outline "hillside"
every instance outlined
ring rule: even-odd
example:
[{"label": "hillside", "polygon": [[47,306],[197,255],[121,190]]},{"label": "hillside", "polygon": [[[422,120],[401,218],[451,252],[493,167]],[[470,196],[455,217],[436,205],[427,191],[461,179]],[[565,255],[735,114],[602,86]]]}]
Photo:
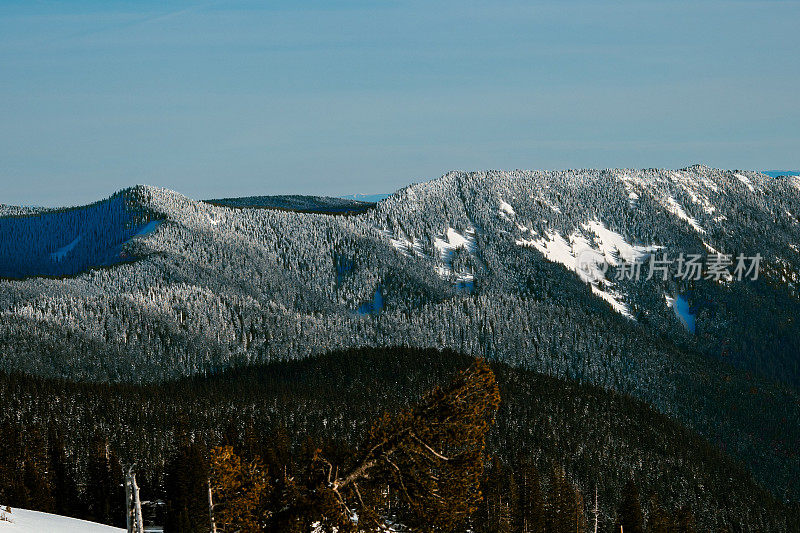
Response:
[{"label": "hillside", "polygon": [[[123,464],[137,463],[144,499],[163,499],[164,468],[188,434],[193,440],[211,446],[224,443],[257,450],[285,437],[296,454],[310,443],[341,454],[360,445],[372,422],[384,412],[397,412],[434,387],[447,382],[455,372],[469,366],[470,358],[450,352],[392,348],[351,350],[308,359],[243,368],[208,377],[195,377],[157,385],[139,386],[71,383],[42,379],[20,380],[0,375],[0,402],[17,406],[15,417],[0,414],[0,426],[7,429],[17,423],[27,428],[20,443],[9,443],[30,450],[49,448],[37,440],[46,435],[60,435],[66,445],[66,456],[76,462],[83,481],[95,441],[108,439]],[[732,530],[784,531],[792,511],[776,502],[743,466],[693,432],[638,401],[613,392],[496,363],[494,370],[501,388],[501,408],[486,451],[519,472],[520,461],[531,461],[546,480],[554,465],[563,465],[570,479],[586,495],[599,491],[604,526],[610,526],[624,484],[631,478],[640,489],[645,505],[654,496],[669,513],[688,507],[697,518],[699,531]]]},{"label": "hillside", "polygon": [[[399,345],[448,348],[471,355],[480,355],[561,378],[597,385],[633,396],[696,431],[747,464],[759,480],[782,498],[798,500],[796,446],[800,416],[797,388],[800,377],[800,301],[798,297],[800,186],[798,179],[696,166],[680,170],[579,170],[559,172],[453,172],[430,182],[408,186],[359,216],[339,217],[265,209],[235,209],[197,202],[167,190],[141,186],[122,192],[127,211],[159,223],[153,232],[134,239],[109,239],[109,248],[139,260],[87,271],[94,261],[70,262],[71,252],[63,255],[72,277],[0,281],[0,365],[4,370],[81,380],[153,382],[276,360],[300,358],[338,348]],[[652,255],[706,254],[713,251],[763,257],[758,280],[681,279],[618,280],[614,274],[626,264],[646,263]],[[52,227],[45,213],[1,219],[4,240],[17,235],[20,222],[46,236]],[[85,215],[58,226],[60,234],[37,257],[46,259],[86,231],[77,220],[102,220]],[[17,266],[19,277],[38,276],[40,263]],[[18,255],[4,247],[2,260],[11,263]],[[128,227],[102,222],[92,228]]]},{"label": "hillside", "polygon": [[362,201],[354,199],[301,195],[281,195],[277,196],[261,196],[230,198],[206,200],[209,204],[226,207],[241,208],[257,208],[283,210],[305,213],[332,214],[356,214],[365,212],[375,206],[375,202]]}]

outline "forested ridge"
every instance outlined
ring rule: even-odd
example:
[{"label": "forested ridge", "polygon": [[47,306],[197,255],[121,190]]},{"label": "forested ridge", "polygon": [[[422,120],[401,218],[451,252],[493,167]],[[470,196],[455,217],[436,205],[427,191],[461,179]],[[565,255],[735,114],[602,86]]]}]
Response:
[{"label": "forested ridge", "polygon": [[[11,375],[0,376],[0,401],[5,407],[0,417],[4,437],[0,501],[119,524],[124,498],[110,488],[121,475],[121,465],[136,464],[144,499],[176,503],[175,474],[185,481],[199,475],[189,467],[207,464],[210,447],[227,445],[246,461],[259,457],[278,485],[285,467],[300,475],[317,447],[335,458],[349,456],[364,440],[371,424],[385,412],[395,413],[412,405],[427,391],[448,382],[454,374],[470,365],[471,358],[448,351],[393,348],[349,350],[303,360],[230,370],[214,376],[188,378],[156,385],[91,384]],[[624,499],[635,492],[644,522],[654,524],[661,512],[668,517],[685,516],[687,531],[789,531],[796,508],[786,507],[755,482],[745,467],[694,433],[632,398],[593,386],[555,378],[498,363],[491,365],[500,388],[500,407],[487,438],[488,457],[481,483],[484,499],[475,515],[476,531],[521,531],[520,520],[523,513],[533,511],[533,523],[551,523],[552,528],[523,531],[574,531],[574,512],[580,513],[583,532],[593,520],[594,493],[597,489],[601,531],[612,531]],[[556,527],[558,505],[573,509],[562,526]],[[538,489],[524,488],[535,479]],[[556,505],[555,490],[563,500]],[[542,509],[524,511],[531,505]]]},{"label": "forested ridge", "polygon": [[0,205],[0,222],[0,278],[18,279],[39,276],[71,276],[93,268],[105,267],[134,259],[123,252],[123,247],[130,239],[146,230],[152,214],[135,201],[130,192],[124,190],[107,199],[81,208],[36,210],[32,209],[17,209]]},{"label": "forested ridge", "polygon": [[[337,217],[266,209],[230,208],[194,201],[169,190],[140,186],[121,192],[125,216],[110,219],[90,215],[97,206],[56,212],[2,207],[2,237],[37,250],[37,264],[72,272],[68,277],[40,277],[40,269],[17,273],[25,280],[0,279],[0,368],[8,373],[121,383],[157,383],[191,375],[209,376],[226,370],[362,346],[442,347],[630,395],[696,432],[746,465],[758,481],[781,500],[798,501],[798,474],[800,307],[797,290],[800,183],[796,177],[773,178],[757,173],[695,166],[683,169],[451,172],[436,180],[406,187],[362,214]],[[613,273],[628,259],[646,261],[652,254],[709,253],[763,255],[761,275],[757,280],[616,280]],[[118,265],[98,269],[80,247],[96,241],[77,237],[108,233]],[[25,225],[57,215],[64,222],[49,239],[50,221],[31,233],[48,238],[18,239]],[[696,328],[689,332],[672,304],[679,295],[686,300]],[[590,251],[590,276],[575,267],[579,254]],[[155,231],[133,237],[124,217]],[[23,262],[6,247],[0,260],[19,268]]]}]

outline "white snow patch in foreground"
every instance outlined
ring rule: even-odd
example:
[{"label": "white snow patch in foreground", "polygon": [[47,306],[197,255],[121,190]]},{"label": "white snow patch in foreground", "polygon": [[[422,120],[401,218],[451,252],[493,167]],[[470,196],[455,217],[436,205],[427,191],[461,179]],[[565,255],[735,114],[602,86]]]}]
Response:
[{"label": "white snow patch in foreground", "polygon": [[746,185],[751,192],[754,192],[755,190],[751,180],[746,176],[742,174],[738,173],[735,173],[734,176],[741,182]]},{"label": "white snow patch in foreground", "polygon": [[124,533],[126,530],[101,524],[57,515],[21,509],[13,508],[10,517],[14,522],[0,521],[0,532],[17,533]]},{"label": "white snow patch in foreground", "polygon": [[706,233],[706,231],[700,226],[696,220],[688,215],[680,204],[670,195],[667,200],[667,204],[665,207],[672,213],[688,223],[699,233]]}]

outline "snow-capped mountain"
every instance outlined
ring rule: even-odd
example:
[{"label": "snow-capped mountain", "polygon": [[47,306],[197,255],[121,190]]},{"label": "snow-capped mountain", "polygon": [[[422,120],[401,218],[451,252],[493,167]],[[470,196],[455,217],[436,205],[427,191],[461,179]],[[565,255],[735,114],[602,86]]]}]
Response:
[{"label": "snow-capped mountain", "polygon": [[[797,282],[800,265],[800,178],[695,166],[679,170],[612,170],[451,172],[434,181],[408,186],[361,214],[339,216],[223,206],[194,201],[170,190],[137,186],[87,208],[41,211],[0,207],[0,276],[0,332],[3,369],[79,379],[151,381],[276,359],[303,357],[337,348],[391,345],[450,348],[621,391],[644,400],[715,441],[722,440],[766,482],[786,489],[799,471],[789,452],[800,428],[780,421],[800,419],[798,396],[800,340]],[[675,262],[662,275],[646,279],[650,260],[716,254],[762,258],[758,279],[736,280],[730,274],[681,280]],[[643,271],[639,281],[617,274],[632,264]]]}]

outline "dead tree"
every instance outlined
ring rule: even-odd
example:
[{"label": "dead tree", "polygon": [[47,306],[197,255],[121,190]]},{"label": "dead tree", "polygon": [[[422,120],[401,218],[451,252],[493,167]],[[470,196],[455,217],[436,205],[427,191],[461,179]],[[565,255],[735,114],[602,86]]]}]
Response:
[{"label": "dead tree", "polygon": [[131,465],[128,469],[124,471],[125,475],[127,531],[129,533],[144,533],[144,529],[139,489],[133,469],[135,465]]}]

